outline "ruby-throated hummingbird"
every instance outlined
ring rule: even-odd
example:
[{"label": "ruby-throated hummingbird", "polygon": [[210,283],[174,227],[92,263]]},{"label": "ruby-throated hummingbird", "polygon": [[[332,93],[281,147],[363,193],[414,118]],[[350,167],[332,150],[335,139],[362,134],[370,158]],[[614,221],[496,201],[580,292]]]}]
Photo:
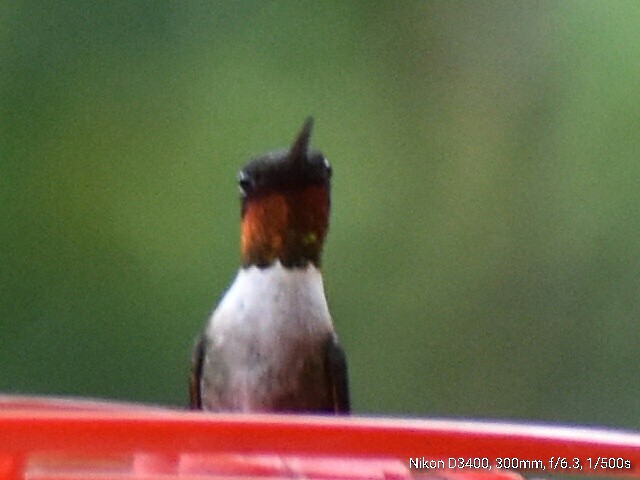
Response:
[{"label": "ruby-throated hummingbird", "polygon": [[350,409],[346,361],[344,353],[338,342],[326,301],[320,267],[323,244],[328,230],[331,167],[323,154],[308,147],[313,121],[309,117],[289,150],[270,153],[251,160],[240,172],[238,178],[242,203],[241,243],[242,265],[233,283],[217,306],[195,348],[191,376],[190,391],[192,408],[216,411],[266,412],[315,412],[348,413]]}]

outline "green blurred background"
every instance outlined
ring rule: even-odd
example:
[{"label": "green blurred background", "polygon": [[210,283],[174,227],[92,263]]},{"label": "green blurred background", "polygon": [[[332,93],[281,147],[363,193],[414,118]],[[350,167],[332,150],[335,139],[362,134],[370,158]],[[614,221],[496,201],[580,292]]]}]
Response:
[{"label": "green blurred background", "polygon": [[288,145],[309,113],[317,119],[312,143],[327,155],[334,168],[334,210],[324,264],[326,290],[337,328],[348,353],[354,408],[360,413],[543,420],[640,428],[639,320],[640,205],[640,4],[636,2],[394,2],[91,2],[79,1],[2,2],[0,13],[0,392],[98,397],[185,406],[191,345],[214,305],[234,277],[238,264],[239,212],[235,174],[248,157]]}]

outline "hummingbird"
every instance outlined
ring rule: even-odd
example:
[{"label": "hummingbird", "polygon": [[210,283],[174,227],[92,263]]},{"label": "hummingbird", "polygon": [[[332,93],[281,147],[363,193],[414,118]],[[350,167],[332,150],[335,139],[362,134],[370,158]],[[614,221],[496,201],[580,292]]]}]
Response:
[{"label": "hummingbird", "polygon": [[250,160],[238,175],[241,198],[241,266],[233,282],[216,307],[194,349],[190,380],[190,402],[193,409],[228,412],[346,413],[350,411],[346,356],[335,331],[326,300],[320,267],[323,246],[329,226],[331,166],[322,153],[309,147],[314,119],[308,118],[289,149],[272,152]]}]

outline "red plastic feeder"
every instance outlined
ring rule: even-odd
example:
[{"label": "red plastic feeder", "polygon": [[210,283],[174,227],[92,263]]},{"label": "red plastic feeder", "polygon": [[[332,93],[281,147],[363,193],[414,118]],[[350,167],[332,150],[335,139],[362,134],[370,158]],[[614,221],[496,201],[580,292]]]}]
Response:
[{"label": "red plastic feeder", "polygon": [[323,416],[214,414],[119,403],[23,397],[0,396],[0,479],[60,480],[81,479],[110,480],[155,479],[165,480],[230,478],[345,479],[398,479],[515,480],[521,472],[547,478],[557,475],[640,478],[640,434],[612,430],[485,422]]}]

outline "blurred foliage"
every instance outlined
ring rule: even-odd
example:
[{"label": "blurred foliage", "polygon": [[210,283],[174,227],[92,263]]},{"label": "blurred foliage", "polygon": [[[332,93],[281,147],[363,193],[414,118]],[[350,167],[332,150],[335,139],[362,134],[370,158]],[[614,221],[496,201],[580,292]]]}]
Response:
[{"label": "blurred foliage", "polygon": [[3,392],[92,396],[181,405],[187,402],[187,374],[192,343],[238,267],[239,214],[235,173],[250,156],[288,145],[307,114],[316,116],[313,144],[327,155],[334,166],[334,211],[324,264],[327,293],[339,333],[348,353],[355,410],[362,413],[546,420],[640,428],[639,265],[640,44],[637,40],[640,6],[637,2],[422,2],[90,2],[69,0],[60,2],[4,2],[0,7],[0,385]]}]

